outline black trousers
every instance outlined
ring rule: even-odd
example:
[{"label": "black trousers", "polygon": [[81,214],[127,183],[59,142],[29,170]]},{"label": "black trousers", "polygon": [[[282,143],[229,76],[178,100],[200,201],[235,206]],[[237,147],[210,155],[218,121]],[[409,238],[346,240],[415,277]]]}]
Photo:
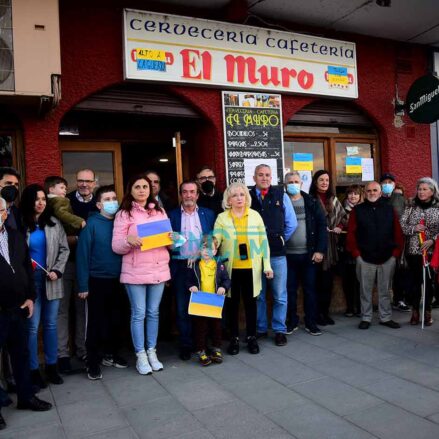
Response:
[{"label": "black trousers", "polygon": [[[419,310],[422,292],[423,276],[423,262],[422,255],[408,255],[406,256],[411,278],[411,297],[412,305],[414,310]],[[435,274],[429,265],[426,269],[425,309],[430,312],[432,308],[431,304],[432,302],[433,284]]]},{"label": "black trousers", "polygon": [[317,264],[316,286],[317,302],[318,316],[328,316],[332,297],[333,281],[333,273],[332,268],[325,270],[322,269],[322,264]]},{"label": "black trousers", "polygon": [[90,366],[95,366],[99,364],[104,354],[110,354],[115,355],[120,347],[122,290],[118,278],[95,278],[91,277],[89,280],[89,294],[87,298],[88,309],[87,330],[86,338],[87,360]]},{"label": "black trousers", "polygon": [[252,269],[232,269],[231,288],[231,296],[229,309],[230,327],[231,337],[239,337],[239,309],[241,298],[243,299],[246,322],[246,336],[256,336],[256,320],[257,312],[256,297],[253,297],[253,280]]},{"label": "black trousers", "polygon": [[23,310],[18,308],[10,311],[0,311],[0,348],[7,345],[12,365],[12,368],[17,390],[17,400],[23,402],[28,400],[34,395],[32,388],[30,377],[28,342],[26,323],[26,317]]},{"label": "black trousers", "polygon": [[349,255],[344,254],[342,259],[341,270],[343,289],[346,301],[346,313],[358,314],[361,313],[360,292],[360,285],[356,273],[356,265]]}]

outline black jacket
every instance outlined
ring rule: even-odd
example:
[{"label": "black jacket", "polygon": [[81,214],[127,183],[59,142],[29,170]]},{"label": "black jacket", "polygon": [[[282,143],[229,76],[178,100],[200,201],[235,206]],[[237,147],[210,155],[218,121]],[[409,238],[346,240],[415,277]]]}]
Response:
[{"label": "black jacket", "polygon": [[28,248],[24,236],[16,230],[11,229],[7,227],[9,250],[10,266],[0,253],[0,306],[1,310],[5,310],[14,309],[21,305],[28,299],[35,300],[36,296],[34,287],[33,276],[33,271]]},{"label": "black jacket", "polygon": [[[217,258],[217,263],[215,283],[215,293],[217,292],[218,288],[223,287],[226,291],[230,289],[231,285],[231,281],[228,274],[227,270],[224,264]],[[192,269],[188,270],[187,281],[187,289],[193,286],[197,286],[199,290],[201,287],[201,275],[199,266],[200,260],[198,259],[194,264]]]},{"label": "black jacket", "polygon": [[222,193],[215,190],[214,194],[213,196],[205,195],[205,194],[201,192],[197,201],[197,204],[202,207],[208,208],[214,211],[216,216],[223,212],[222,203],[223,199],[223,195]]},{"label": "black jacket", "polygon": [[301,194],[304,200],[305,212],[306,230],[307,248],[309,256],[312,257],[315,252],[326,254],[327,250],[328,240],[327,224],[326,217],[320,202],[301,190]]}]

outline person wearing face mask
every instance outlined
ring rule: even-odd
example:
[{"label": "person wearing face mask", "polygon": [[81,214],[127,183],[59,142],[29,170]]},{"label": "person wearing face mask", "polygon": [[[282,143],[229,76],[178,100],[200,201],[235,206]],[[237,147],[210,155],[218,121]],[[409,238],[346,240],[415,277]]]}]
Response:
[{"label": "person wearing face mask", "polygon": [[322,334],[316,323],[317,312],[316,291],[315,285],[316,279],[316,264],[320,264],[327,250],[327,236],[326,219],[322,208],[317,200],[301,190],[302,182],[299,172],[294,171],[286,174],[284,179],[286,191],[291,201],[297,218],[298,226],[286,244],[286,252],[288,269],[287,276],[288,305],[287,316],[287,334],[291,334],[298,329],[299,319],[297,312],[297,292],[300,281],[302,285],[304,297],[304,317],[305,329],[310,335],[317,336]]},{"label": "person wearing face mask", "polygon": [[6,225],[15,230],[20,230],[21,226],[20,212],[15,203],[19,194],[19,184],[21,177],[17,170],[11,167],[0,167],[0,196],[7,202],[8,215]]},{"label": "person wearing face mask", "polygon": [[396,211],[399,219],[400,219],[404,211],[406,203],[403,195],[395,191],[395,178],[393,174],[389,173],[384,173],[381,177],[380,182],[382,193],[382,200],[391,205]]},{"label": "person wearing face mask", "polygon": [[88,319],[86,341],[88,378],[92,380],[102,379],[100,365],[126,368],[127,364],[125,360],[117,355],[119,346],[119,330],[121,318],[120,314],[122,293],[119,279],[121,271],[122,256],[112,251],[112,241],[114,218],[119,206],[114,186],[101,186],[95,194],[96,205],[100,212],[90,214],[86,226],[80,234],[76,253],[76,266],[79,297],[87,300],[88,310]]},{"label": "person wearing face mask", "polygon": [[377,286],[379,307],[379,324],[394,329],[400,328],[400,325],[392,320],[392,310],[390,296],[390,287],[397,259],[400,255],[403,247],[403,237],[401,228],[396,211],[381,198],[381,187],[378,182],[371,182],[366,185],[366,200],[362,203],[356,205],[349,215],[347,242],[346,247],[356,261],[356,271],[360,284],[360,289],[362,320],[359,325],[359,329],[365,330],[369,328],[372,320],[373,309],[372,304],[372,297],[375,281]]},{"label": "person wearing face mask", "polygon": [[197,173],[197,181],[201,188],[200,195],[198,201],[198,205],[202,207],[210,209],[214,211],[216,216],[223,212],[222,203],[223,198],[223,194],[216,189],[216,177],[214,172],[209,166],[205,166]]}]

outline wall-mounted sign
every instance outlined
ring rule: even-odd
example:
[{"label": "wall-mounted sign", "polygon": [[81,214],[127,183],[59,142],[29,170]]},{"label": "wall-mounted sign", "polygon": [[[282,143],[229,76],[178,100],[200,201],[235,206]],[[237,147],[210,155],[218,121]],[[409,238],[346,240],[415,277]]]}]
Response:
[{"label": "wall-mounted sign", "polygon": [[405,106],[406,104],[407,113],[414,122],[429,124],[434,122],[439,119],[439,79],[435,76],[431,74],[419,78],[412,84],[407,94]]},{"label": "wall-mounted sign", "polygon": [[355,43],[310,36],[209,20],[124,9],[124,71],[126,79],[130,79],[201,85],[259,90],[352,98],[358,97]]},{"label": "wall-mounted sign", "polygon": [[227,183],[242,182],[249,186],[253,185],[254,168],[260,164],[268,164],[272,170],[272,185],[280,184],[283,173],[283,141],[281,103],[281,96],[277,95],[246,92],[223,92],[224,137],[225,141],[226,169]]}]

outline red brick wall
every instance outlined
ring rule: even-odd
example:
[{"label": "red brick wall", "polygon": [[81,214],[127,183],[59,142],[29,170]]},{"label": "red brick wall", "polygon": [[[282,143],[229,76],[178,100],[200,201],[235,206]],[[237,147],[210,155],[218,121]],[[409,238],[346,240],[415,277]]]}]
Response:
[{"label": "red brick wall", "polygon": [[[135,1],[111,0],[92,2],[81,0],[63,0],[60,4],[60,13],[62,68],[62,101],[55,110],[42,119],[23,114],[21,116],[24,133],[27,182],[41,182],[46,175],[60,173],[60,155],[58,145],[58,134],[60,119],[79,102],[95,92],[123,81],[122,46],[122,6],[142,8]],[[409,59],[412,65],[412,73],[396,75],[396,52],[404,45],[397,43],[365,37],[337,35],[337,38],[356,41],[359,90],[359,98],[356,102],[377,126],[380,137],[382,170],[395,173],[402,183],[412,191],[417,178],[431,173],[430,143],[429,126],[415,125],[404,116],[405,127],[398,129],[393,126],[393,108],[392,103],[395,93],[395,82],[397,78],[400,95],[404,99],[411,82],[426,72],[427,54],[423,47],[410,46]],[[195,157],[191,157],[190,168],[192,172],[201,164],[213,162],[220,181],[224,183],[224,161],[221,92],[215,89],[174,86],[169,88],[199,111],[206,120],[207,128],[198,134],[199,140],[203,146]],[[298,110],[314,99],[301,96],[283,95],[283,113],[284,123]]]}]

